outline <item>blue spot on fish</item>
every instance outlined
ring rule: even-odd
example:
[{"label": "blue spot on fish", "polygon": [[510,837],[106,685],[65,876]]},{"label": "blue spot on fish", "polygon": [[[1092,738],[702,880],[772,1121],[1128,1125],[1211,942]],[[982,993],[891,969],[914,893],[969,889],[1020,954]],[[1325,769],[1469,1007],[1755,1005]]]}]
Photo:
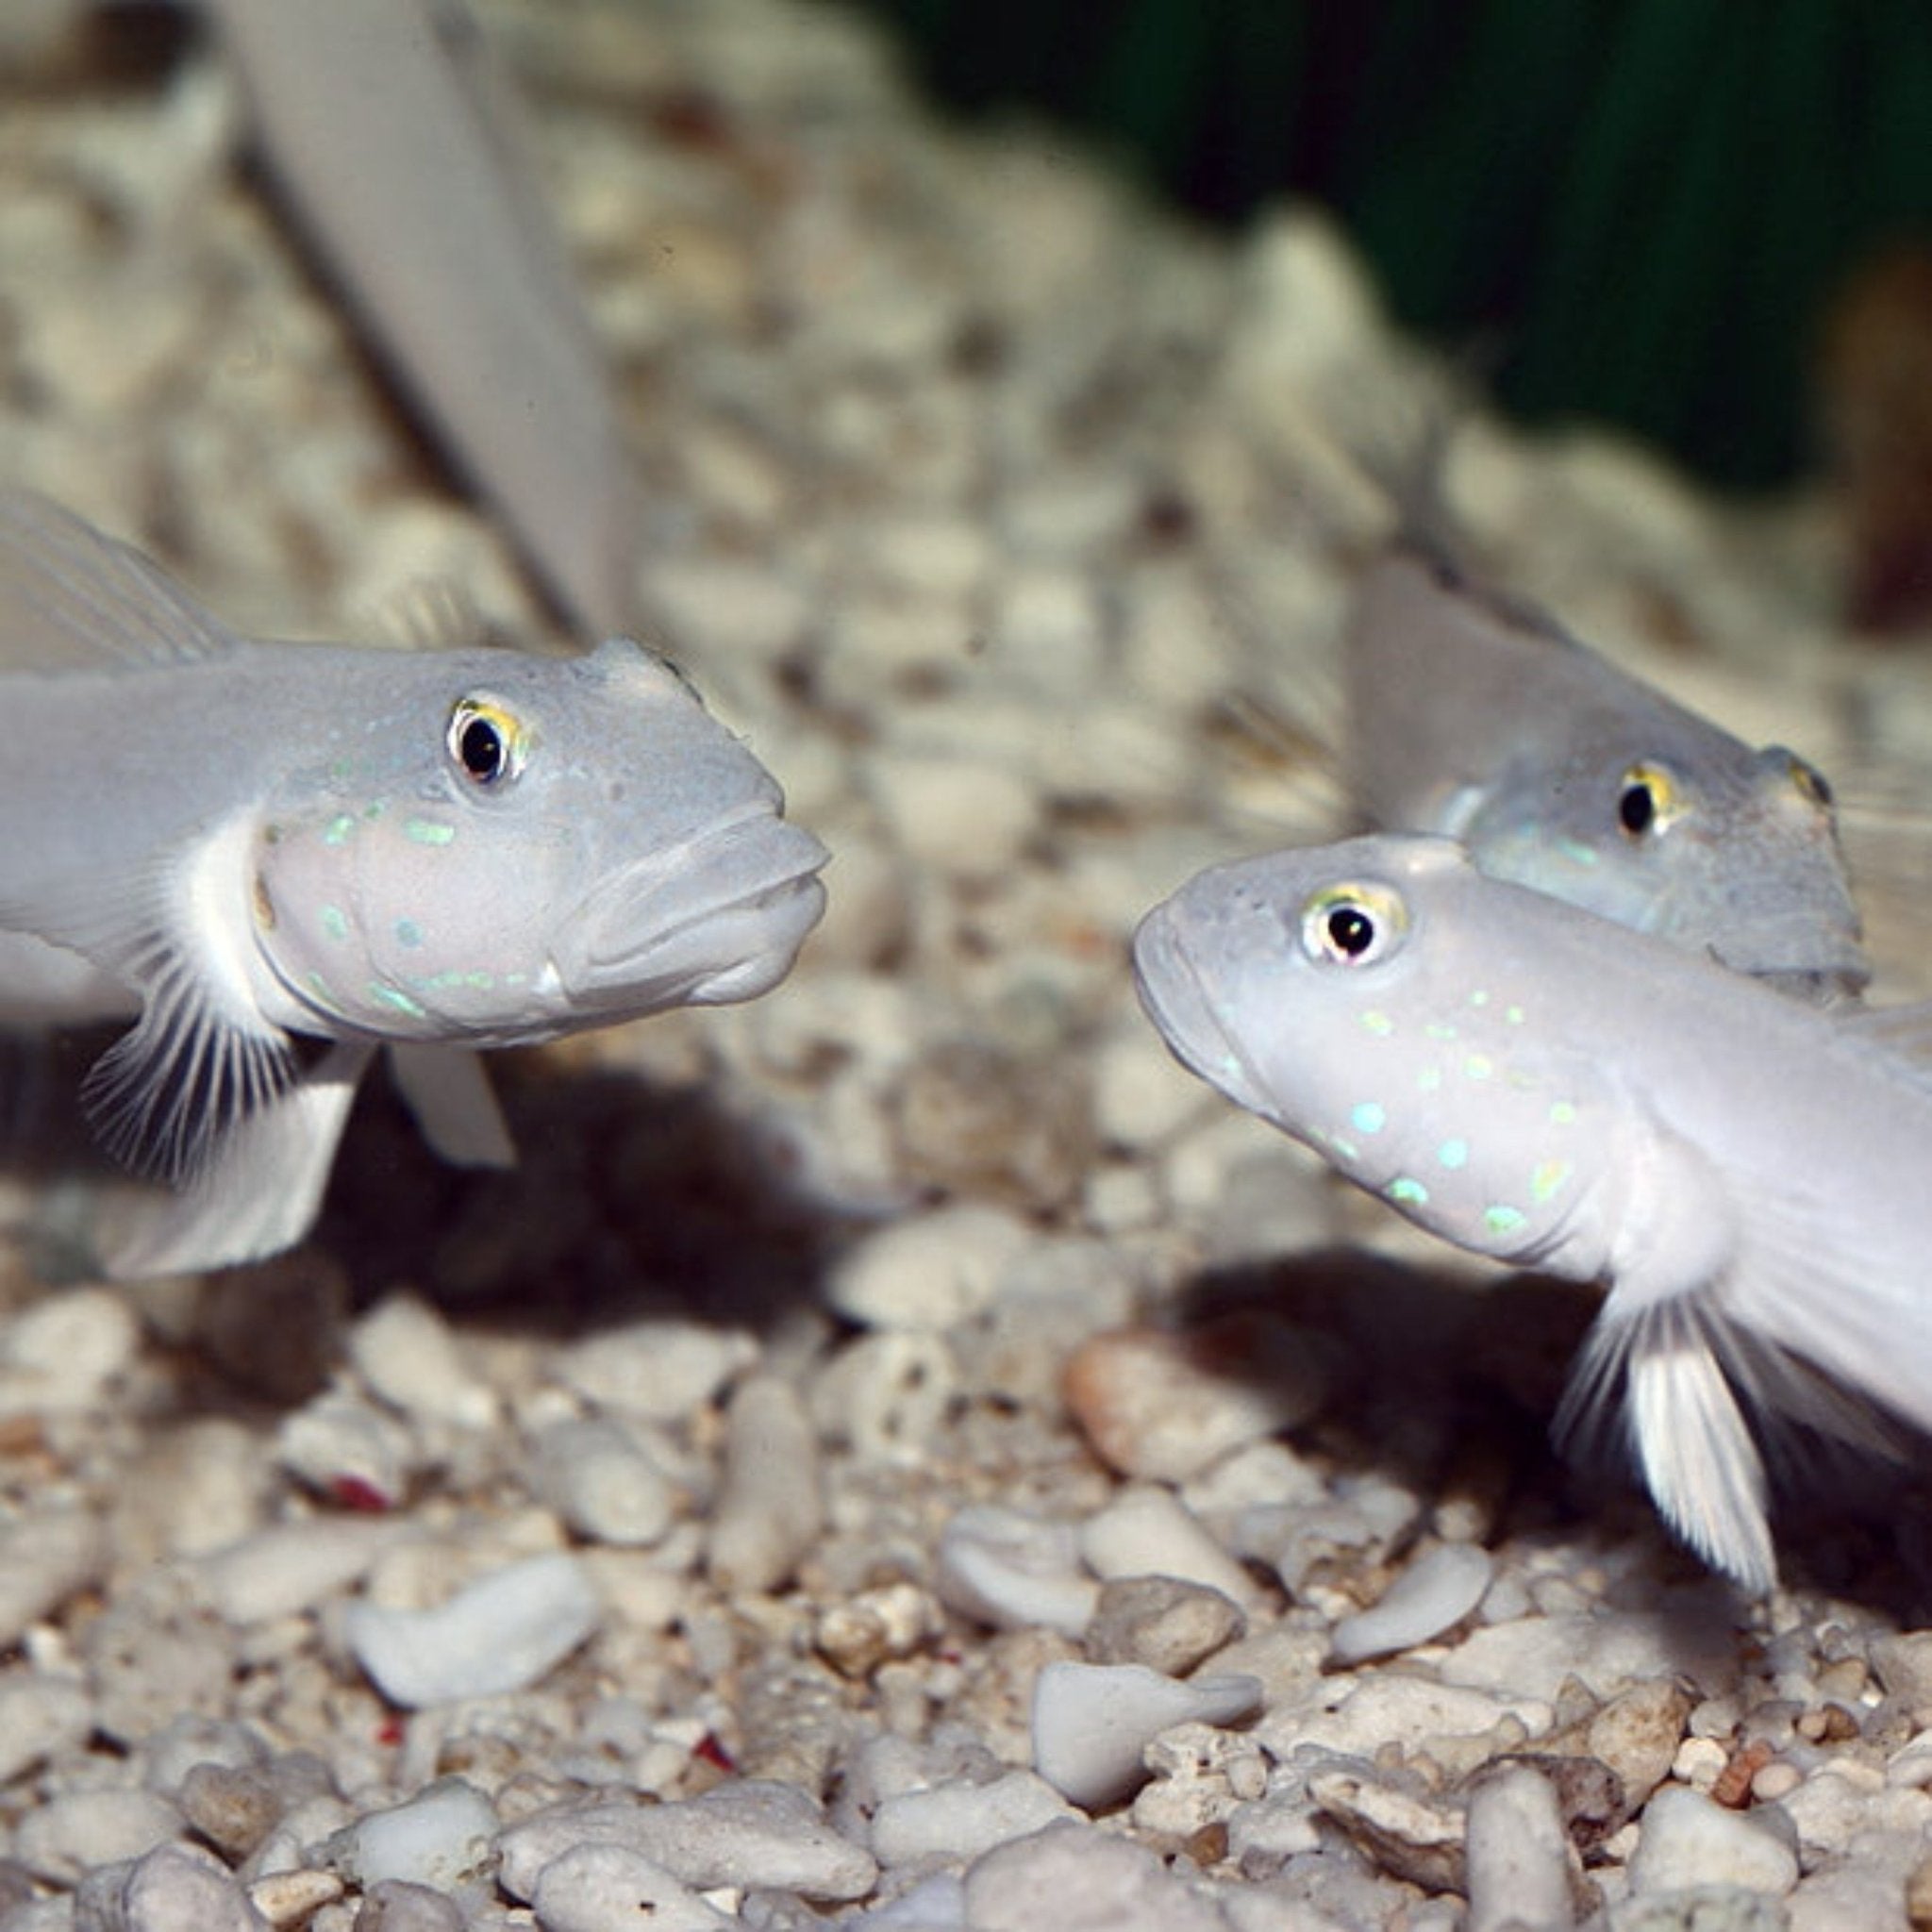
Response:
[{"label": "blue spot on fish", "polygon": [[350,930],[348,919],[341,908],[331,903],[325,903],[318,910],[318,921],[324,935],[332,941],[341,942],[348,939]]},{"label": "blue spot on fish", "polygon": [[1444,1168],[1450,1170],[1459,1170],[1467,1164],[1469,1151],[1467,1142],[1458,1137],[1443,1141],[1437,1152],[1438,1162]]},{"label": "blue spot on fish", "polygon": [[1520,1209],[1506,1204],[1492,1204],[1485,1208],[1483,1217],[1486,1227],[1493,1234],[1507,1234],[1520,1229],[1527,1219]]},{"label": "blue spot on fish", "polygon": [[426,1009],[410,995],[399,989],[385,983],[372,980],[366,988],[370,997],[398,1012],[412,1018],[426,1018]]},{"label": "blue spot on fish", "polygon": [[445,846],[453,842],[456,837],[456,827],[446,823],[412,817],[405,823],[405,834],[411,841],[427,846]]},{"label": "blue spot on fish", "polygon": [[1351,1112],[1351,1122],[1357,1131],[1365,1135],[1373,1135],[1380,1132],[1386,1124],[1386,1111],[1380,1103],[1371,1100],[1357,1103]]},{"label": "blue spot on fish", "polygon": [[407,948],[417,948],[423,943],[423,934],[419,925],[412,920],[401,919],[395,923],[394,935],[399,944]]},{"label": "blue spot on fish", "polygon": [[328,846],[341,846],[346,842],[355,829],[356,822],[353,816],[347,813],[339,813],[330,819],[321,834],[322,841]]},{"label": "blue spot on fish", "polygon": [[1414,1206],[1425,1205],[1430,1198],[1427,1188],[1419,1180],[1406,1174],[1396,1176],[1389,1182],[1384,1191],[1391,1202]]},{"label": "blue spot on fish", "polygon": [[1570,1162],[1559,1160],[1548,1160],[1539,1164],[1532,1174],[1531,1182],[1532,1198],[1539,1203],[1548,1202],[1565,1184],[1574,1171]]}]

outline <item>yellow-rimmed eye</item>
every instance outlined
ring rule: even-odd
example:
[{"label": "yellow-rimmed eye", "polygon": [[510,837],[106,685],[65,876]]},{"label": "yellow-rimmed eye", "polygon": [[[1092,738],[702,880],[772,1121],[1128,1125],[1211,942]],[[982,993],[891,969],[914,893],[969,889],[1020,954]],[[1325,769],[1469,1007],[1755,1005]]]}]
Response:
[{"label": "yellow-rimmed eye", "polygon": [[1618,822],[1625,835],[1636,840],[1662,832],[1686,808],[1677,782],[1666,768],[1642,760],[1627,767],[1620,778],[1616,809]]},{"label": "yellow-rimmed eye", "polygon": [[1834,791],[1822,773],[1800,757],[1792,754],[1790,758],[1789,774],[1792,787],[1806,803],[1820,809],[1828,810],[1834,804]]},{"label": "yellow-rimmed eye", "polygon": [[512,781],[524,768],[528,747],[528,734],[520,720],[502,702],[489,696],[474,695],[458,700],[452,709],[445,737],[447,752],[457,770],[469,783],[483,789],[493,789]]},{"label": "yellow-rimmed eye", "polygon": [[1302,909],[1300,934],[1304,951],[1316,961],[1346,966],[1365,966],[1387,952],[1407,929],[1407,914],[1401,897],[1386,888],[1363,883],[1346,883],[1322,890],[1308,899]]}]

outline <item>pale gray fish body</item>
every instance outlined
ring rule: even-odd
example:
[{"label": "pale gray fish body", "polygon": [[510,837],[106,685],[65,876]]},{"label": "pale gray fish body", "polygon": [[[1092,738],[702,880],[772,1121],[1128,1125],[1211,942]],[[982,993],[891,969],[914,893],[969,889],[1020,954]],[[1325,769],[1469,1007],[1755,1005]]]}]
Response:
[{"label": "pale gray fish body", "polygon": [[462,0],[207,0],[241,73],[262,143],[283,186],[343,288],[459,466],[496,507],[543,584],[587,638],[629,634],[635,627],[641,487],[623,434],[623,414],[558,230],[526,155],[512,92]]},{"label": "pale gray fish body", "polygon": [[1622,1395],[1624,1422],[1645,1478],[1665,1517],[1708,1561],[1757,1590],[1774,1577],[1759,1454],[1744,1411],[1782,1411],[1842,1438],[1882,1440],[1884,1413],[1932,1429],[1932,1081],[1895,1046],[1932,1028],[1924,1012],[1821,1011],[1663,941],[1622,931],[1561,900],[1490,878],[1450,840],[1388,834],[1243,860],[1205,871],[1146,917],[1133,943],[1138,984],[1148,1013],[1183,1063],[1430,1231],[1472,1252],[1608,1288],[1564,1413],[1569,1425],[1597,1418]]},{"label": "pale gray fish body", "polygon": [[[375,1049],[395,1047],[398,1080],[434,1145],[459,1159],[504,1160],[509,1146],[469,1050],[536,1041],[677,1006],[754,998],[782,978],[823,908],[821,843],[783,820],[778,785],[662,659],[625,641],[567,659],[487,650],[417,652],[249,641],[226,632],[150,562],[38,497],[0,491],[0,697],[13,746],[0,787],[11,836],[0,853],[0,1019],[81,1021],[138,1008],[139,1021],[88,1076],[88,1099],[106,1144],[135,1167],[187,1185],[179,1213],[125,1239],[113,1258],[125,1272],[242,1259],[299,1238],[311,1218],[356,1082]],[[334,1043],[319,1061],[303,1061],[300,1038]]]},{"label": "pale gray fish body", "polygon": [[1424,538],[1404,536],[1369,569],[1357,597],[1346,641],[1347,782],[1358,811],[1375,829],[1442,833],[1463,843],[1485,872],[1555,895],[1820,1001],[1857,992],[1871,976],[1826,783],[1813,768],[1783,746],[1754,749],[1619,669],[1539,613],[1488,591]]}]

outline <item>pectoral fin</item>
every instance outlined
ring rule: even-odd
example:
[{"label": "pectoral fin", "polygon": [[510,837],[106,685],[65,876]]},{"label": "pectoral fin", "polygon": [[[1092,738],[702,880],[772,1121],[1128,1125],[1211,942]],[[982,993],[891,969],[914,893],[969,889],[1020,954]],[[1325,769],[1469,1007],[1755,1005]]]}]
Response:
[{"label": "pectoral fin", "polygon": [[1676,1534],[1704,1558],[1756,1595],[1774,1589],[1777,1574],[1768,1522],[1763,1461],[1725,1370],[1712,1328],[1716,1319],[1699,1296],[1688,1295],[1619,1315],[1607,1309],[1591,1334],[1556,1423],[1559,1439],[1600,1438],[1621,1417],[1622,1429],[1658,1509]]},{"label": "pectoral fin", "polygon": [[516,1164],[516,1150],[480,1055],[469,1049],[392,1042],[389,1049],[391,1073],[398,1089],[429,1145],[445,1160],[456,1166],[504,1169]]},{"label": "pectoral fin", "polygon": [[175,1194],[142,1199],[117,1213],[99,1241],[107,1271],[117,1279],[201,1271],[263,1258],[301,1241],[315,1220],[357,1087],[375,1049],[358,1043],[335,1045],[274,1100],[242,1117],[223,1135],[192,1181]]}]

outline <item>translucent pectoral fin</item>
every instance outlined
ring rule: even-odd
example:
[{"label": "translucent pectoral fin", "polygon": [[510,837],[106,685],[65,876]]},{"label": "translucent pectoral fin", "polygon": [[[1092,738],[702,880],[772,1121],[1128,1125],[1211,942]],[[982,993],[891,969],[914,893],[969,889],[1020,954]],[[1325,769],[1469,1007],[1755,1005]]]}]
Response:
[{"label": "translucent pectoral fin", "polygon": [[108,1272],[118,1279],[195,1272],[263,1258],[301,1241],[314,1222],[358,1085],[374,1051],[362,1044],[337,1044],[271,1102],[247,1114],[222,1136],[193,1179],[177,1193],[129,1203],[102,1232],[99,1243]]},{"label": "translucent pectoral fin", "polygon": [[1601,1440],[1620,1425],[1657,1506],[1674,1532],[1713,1567],[1757,1595],[1775,1587],[1775,1562],[1768,1523],[1763,1462],[1728,1375],[1712,1328],[1721,1320],[1696,1296],[1684,1296],[1620,1316],[1607,1309],[1591,1333],[1557,1420],[1558,1438],[1576,1441]]},{"label": "translucent pectoral fin", "polygon": [[398,1089],[428,1144],[445,1160],[456,1166],[504,1169],[516,1164],[516,1149],[480,1055],[465,1048],[391,1043],[389,1049],[391,1073]]}]

